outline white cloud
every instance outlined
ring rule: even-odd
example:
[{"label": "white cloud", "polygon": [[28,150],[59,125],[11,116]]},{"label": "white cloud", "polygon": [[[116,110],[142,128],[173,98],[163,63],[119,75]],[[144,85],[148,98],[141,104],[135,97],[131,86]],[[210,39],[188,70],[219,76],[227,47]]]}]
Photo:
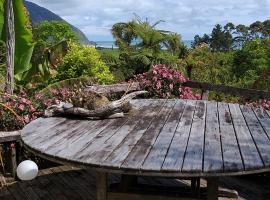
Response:
[{"label": "white cloud", "polygon": [[136,13],[143,18],[147,18],[153,23],[161,19],[167,21],[158,26],[163,29],[166,29],[180,33],[183,37],[183,39],[193,39],[194,35],[197,34],[210,33],[214,25],[218,23],[224,24],[228,22],[232,22],[236,24],[249,24],[255,21],[269,19],[270,7],[270,0],[180,0],[121,0],[37,0],[29,0],[50,10],[59,15],[72,24],[76,26],[86,33],[90,40],[111,39],[109,28],[115,23],[122,21],[128,21],[134,17],[133,13]]}]

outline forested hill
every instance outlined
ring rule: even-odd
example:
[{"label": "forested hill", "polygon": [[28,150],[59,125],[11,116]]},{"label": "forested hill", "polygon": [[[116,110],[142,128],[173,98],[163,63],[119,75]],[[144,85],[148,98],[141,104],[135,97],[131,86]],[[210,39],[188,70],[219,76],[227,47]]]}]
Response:
[{"label": "forested hill", "polygon": [[[66,21],[63,19],[59,16],[49,10],[34,3],[26,1],[24,1],[24,3],[26,7],[29,12],[32,23],[35,24],[39,23],[41,21],[46,20],[51,21],[53,20]],[[79,37],[81,43],[84,44],[94,44],[94,43],[88,40],[88,39],[83,32],[74,26],[70,24],[70,25],[75,32],[76,32]]]}]

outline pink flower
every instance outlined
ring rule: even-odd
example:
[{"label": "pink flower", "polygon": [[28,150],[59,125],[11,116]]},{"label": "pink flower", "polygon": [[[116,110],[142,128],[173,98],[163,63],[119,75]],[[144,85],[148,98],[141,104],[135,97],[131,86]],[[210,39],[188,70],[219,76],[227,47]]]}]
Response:
[{"label": "pink flower", "polygon": [[157,89],[159,90],[161,87],[161,82],[162,81],[158,80],[156,86]]},{"label": "pink flower", "polygon": [[43,94],[42,93],[38,93],[36,94],[35,95],[35,99],[40,100],[42,98]]},{"label": "pink flower", "polygon": [[23,104],[20,104],[18,107],[19,110],[23,111],[25,107]]},{"label": "pink flower", "polygon": [[171,83],[170,85],[169,83],[169,87],[172,91],[173,87],[173,83]]}]

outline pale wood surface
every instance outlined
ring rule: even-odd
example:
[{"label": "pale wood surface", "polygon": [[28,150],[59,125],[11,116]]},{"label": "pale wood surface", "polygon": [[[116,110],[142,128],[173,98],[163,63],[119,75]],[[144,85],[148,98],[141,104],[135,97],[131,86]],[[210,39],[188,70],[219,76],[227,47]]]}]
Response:
[{"label": "pale wood surface", "polygon": [[105,172],[111,172],[124,174],[183,177],[188,176],[192,177],[236,175],[269,171],[270,156],[270,142],[269,138],[270,124],[269,114],[265,110],[252,108],[235,104],[219,103],[210,101],[149,99],[131,100],[134,108],[126,117],[118,119],[92,120],[69,119],[63,118],[41,118],[27,125],[21,132],[22,140],[29,150],[45,158],[62,163],[67,163],[87,168],[93,168]]}]

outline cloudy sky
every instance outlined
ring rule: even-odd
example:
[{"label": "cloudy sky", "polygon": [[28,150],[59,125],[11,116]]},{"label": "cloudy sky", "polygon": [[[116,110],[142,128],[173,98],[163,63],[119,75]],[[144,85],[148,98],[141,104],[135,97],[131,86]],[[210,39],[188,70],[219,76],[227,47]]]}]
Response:
[{"label": "cloudy sky", "polygon": [[113,24],[117,22],[123,22],[133,19],[135,13],[144,19],[146,18],[153,23],[159,20],[164,20],[165,22],[159,25],[159,28],[180,33],[185,41],[193,38],[195,34],[210,33],[214,25],[218,23],[225,24],[228,22],[232,22],[236,24],[249,24],[258,20],[263,21],[270,18],[270,0],[29,0],[52,11],[79,28],[87,35],[91,41],[112,40],[110,29]]}]

